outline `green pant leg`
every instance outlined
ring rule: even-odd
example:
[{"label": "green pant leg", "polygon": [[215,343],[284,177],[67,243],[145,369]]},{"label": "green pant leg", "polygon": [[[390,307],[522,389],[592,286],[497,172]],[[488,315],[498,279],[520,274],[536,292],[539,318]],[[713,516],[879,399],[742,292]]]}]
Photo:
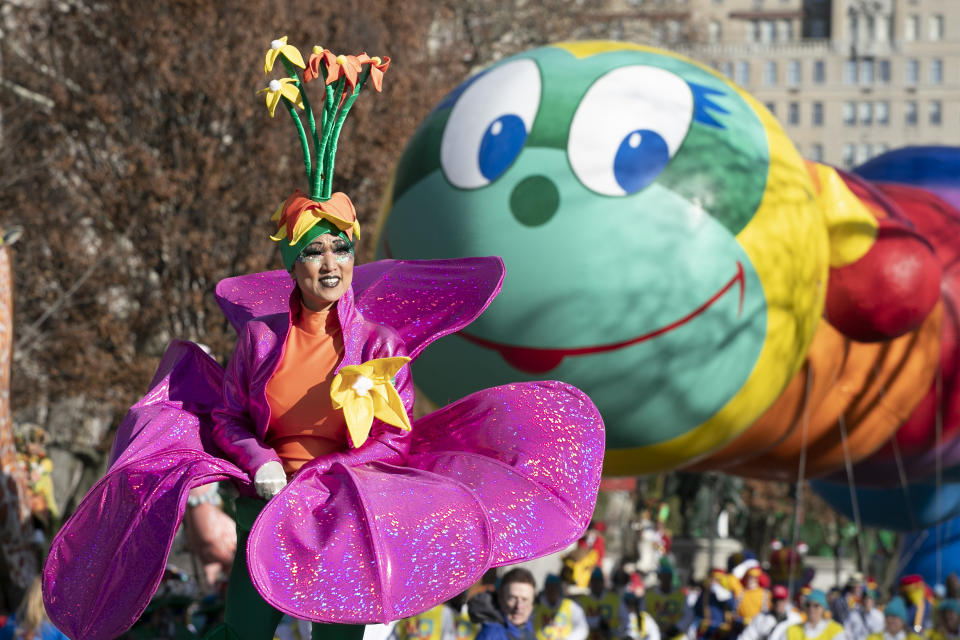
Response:
[{"label": "green pant leg", "polygon": [[246,553],[247,540],[254,521],[267,502],[254,498],[239,497],[237,501],[237,548],[227,587],[225,621],[228,628],[241,640],[272,640],[283,614],[267,603],[255,589],[249,575]]},{"label": "green pant leg", "polygon": [[365,629],[365,625],[344,624],[327,624],[313,623],[311,626],[311,640],[362,640]]}]

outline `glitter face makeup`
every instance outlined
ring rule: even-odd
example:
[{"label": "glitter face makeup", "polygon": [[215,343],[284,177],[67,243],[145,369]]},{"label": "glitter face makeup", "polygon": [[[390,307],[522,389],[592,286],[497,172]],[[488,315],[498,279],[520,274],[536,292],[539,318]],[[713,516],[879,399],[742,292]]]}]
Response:
[{"label": "glitter face makeup", "polygon": [[354,259],[355,252],[353,244],[348,242],[341,238],[336,238],[330,247],[326,248],[321,242],[316,242],[312,243],[305,248],[298,257],[297,261],[303,263],[322,263],[328,253],[332,252],[338,264],[344,264]]}]

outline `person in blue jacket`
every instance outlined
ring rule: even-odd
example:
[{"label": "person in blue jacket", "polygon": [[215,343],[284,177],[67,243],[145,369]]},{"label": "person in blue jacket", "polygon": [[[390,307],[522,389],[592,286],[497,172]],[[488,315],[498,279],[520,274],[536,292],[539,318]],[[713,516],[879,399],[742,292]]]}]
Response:
[{"label": "person in blue jacket", "polygon": [[535,640],[536,636],[533,624],[533,612],[535,599],[536,583],[533,575],[527,570],[519,567],[510,570],[501,578],[499,587],[494,594],[484,593],[473,598],[467,605],[471,621],[483,624],[476,640]]}]

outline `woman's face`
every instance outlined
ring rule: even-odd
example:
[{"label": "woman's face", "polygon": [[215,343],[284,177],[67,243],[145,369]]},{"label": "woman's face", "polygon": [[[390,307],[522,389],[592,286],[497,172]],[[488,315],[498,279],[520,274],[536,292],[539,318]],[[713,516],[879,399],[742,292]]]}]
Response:
[{"label": "woman's face", "polygon": [[339,300],[351,285],[354,263],[354,253],[353,246],[342,238],[327,234],[319,236],[301,252],[294,265],[292,273],[300,292],[303,303],[308,309],[316,311],[327,309]]}]

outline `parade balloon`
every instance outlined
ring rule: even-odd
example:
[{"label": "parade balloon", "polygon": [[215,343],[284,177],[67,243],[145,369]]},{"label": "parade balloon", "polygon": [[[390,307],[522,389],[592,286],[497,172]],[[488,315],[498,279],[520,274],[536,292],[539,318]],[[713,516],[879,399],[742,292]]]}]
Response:
[{"label": "parade balloon", "polygon": [[840,483],[817,481],[811,483],[815,491],[833,508],[852,520],[858,515],[861,523],[866,526],[902,531],[913,531],[930,527],[960,515],[960,483],[943,483],[938,489],[935,478],[929,477],[923,482],[911,483],[902,487],[889,488],[855,487],[858,514],[854,514],[850,488],[846,482]]},{"label": "parade balloon", "polygon": [[[377,245],[381,257],[418,258],[499,255],[508,268],[502,294],[469,330],[441,339],[415,364],[418,383],[429,398],[442,403],[495,383],[548,377],[568,381],[585,390],[601,410],[607,427],[606,473],[634,474],[673,469],[703,457],[736,439],[777,400],[803,363],[823,312],[830,270],[849,266],[869,252],[879,234],[876,220],[827,167],[808,168],[772,114],[748,94],[711,69],[671,52],[626,43],[574,41],[532,50],[498,62],[462,83],[437,105],[410,140],[397,167]],[[780,427],[769,447],[790,433],[790,424]],[[463,375],[447,376],[451,362],[461,364]]]},{"label": "parade balloon", "polygon": [[[871,473],[857,469],[854,481],[889,484],[901,481],[892,456],[876,451],[898,449],[897,453],[917,480],[930,474],[934,443],[936,419],[959,397],[953,381],[956,339],[955,295],[950,288],[952,254],[927,238],[938,236],[960,238],[960,226],[950,230],[953,215],[942,208],[917,206],[901,192],[888,193],[889,188],[843,174],[845,184],[878,220],[878,237],[869,252],[849,266],[831,270],[824,321],[818,327],[804,367],[773,406],[747,432],[726,449],[737,448],[740,457],[732,457],[724,449],[697,466],[753,477],[787,480],[831,474],[872,456],[881,455],[889,463]],[[941,430],[940,452],[956,437],[958,423],[947,410],[949,424]],[[773,446],[762,446],[787,425],[790,432]],[[923,198],[934,198],[923,191]]]},{"label": "parade balloon", "polygon": [[960,207],[960,147],[936,146],[924,146],[920,147],[908,147],[892,150],[873,158],[856,169],[857,174],[871,181],[898,183],[920,187],[936,195],[956,208]]},{"label": "parade balloon", "polygon": [[[933,253],[942,264],[942,277],[938,280],[941,319],[935,375],[925,394],[908,419],[901,424],[893,437],[878,452],[854,467],[854,480],[858,485],[889,486],[922,479],[939,466],[942,470],[960,465],[960,211],[927,190],[905,185],[878,183],[874,185],[878,197],[884,198],[929,244]],[[845,481],[845,476],[837,479]]]},{"label": "parade balloon", "polygon": [[942,584],[946,576],[952,573],[960,574],[960,516],[931,528],[906,536],[901,543],[901,575],[920,574],[929,585]]}]

